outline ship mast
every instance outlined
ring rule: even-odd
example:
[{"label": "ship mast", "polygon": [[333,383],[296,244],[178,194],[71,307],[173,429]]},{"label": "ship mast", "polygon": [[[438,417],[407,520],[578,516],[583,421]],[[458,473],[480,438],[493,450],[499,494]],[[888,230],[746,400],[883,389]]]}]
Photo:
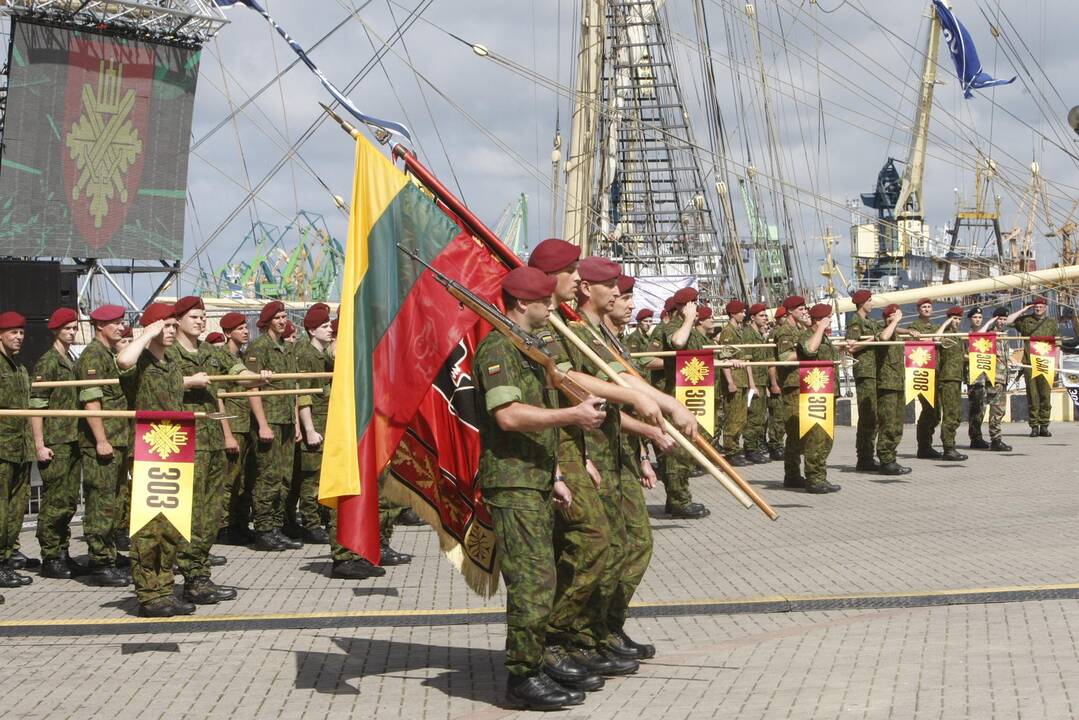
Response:
[{"label": "ship mast", "polygon": [[906,165],[899,196],[894,211],[897,221],[911,220],[920,221],[924,220],[924,208],[922,200],[922,188],[930,119],[936,75],[936,68],[941,32],[941,24],[931,3],[930,8],[931,16],[924,59],[920,92]]}]

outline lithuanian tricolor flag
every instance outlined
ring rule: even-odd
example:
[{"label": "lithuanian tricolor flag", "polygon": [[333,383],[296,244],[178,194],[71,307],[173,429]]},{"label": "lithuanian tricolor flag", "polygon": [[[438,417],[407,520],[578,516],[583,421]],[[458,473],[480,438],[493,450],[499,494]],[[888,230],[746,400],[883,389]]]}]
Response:
[{"label": "lithuanian tricolor flag", "polygon": [[325,435],[319,501],[338,510],[337,542],[377,564],[380,556],[377,511],[379,474],[384,470],[444,361],[479,318],[461,306],[433,278],[395,246],[400,243],[443,272],[457,278],[484,297],[497,296],[499,279],[505,270],[427,194],[363,137],[357,137],[354,182],[343,280],[333,386]]}]

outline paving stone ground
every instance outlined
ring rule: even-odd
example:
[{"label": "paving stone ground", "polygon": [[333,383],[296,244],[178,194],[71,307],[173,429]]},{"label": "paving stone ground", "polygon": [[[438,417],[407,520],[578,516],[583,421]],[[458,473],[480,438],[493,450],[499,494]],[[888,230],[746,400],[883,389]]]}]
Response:
[{"label": "paving stone ground", "polygon": [[[743,510],[707,477],[694,480],[694,496],[714,510],[705,521],[662,518],[662,491],[649,492],[656,546],[652,565],[636,599],[645,606],[630,623],[632,635],[656,644],[660,653],[635,676],[611,681],[583,705],[558,717],[587,718],[1071,718],[1079,715],[1079,601],[1063,599],[943,606],[777,613],[714,614],[707,608],[672,617],[658,606],[751,598],[914,592],[1079,583],[1079,425],[1055,425],[1053,439],[1029,439],[1022,425],[1006,426],[1011,453],[974,452],[965,464],[913,460],[913,437],[906,437],[899,457],[916,471],[897,480],[853,472],[853,430],[839,427],[829,473],[844,489],[836,495],[816,496],[781,489],[781,464],[751,467],[744,474],[781,514],[774,524],[756,509]],[[451,609],[501,608],[503,596],[475,597],[443,557],[429,528],[398,528],[393,545],[416,559],[373,582],[331,580],[324,546],[268,555],[233,547],[215,548],[230,559],[214,578],[242,589],[238,601],[199,609],[199,616],[382,611],[403,613],[377,628],[346,623],[286,629],[239,623],[222,630],[161,624],[144,634],[110,633],[98,623],[134,616],[132,593],[39,578],[28,588],[3,591],[7,603],[0,607],[0,698],[5,698],[4,718],[168,717],[401,718],[497,718],[525,716],[502,708],[504,625],[484,622],[414,625],[407,616]],[[63,620],[47,632],[2,625]],[[37,554],[32,531],[21,538],[27,554]]]}]

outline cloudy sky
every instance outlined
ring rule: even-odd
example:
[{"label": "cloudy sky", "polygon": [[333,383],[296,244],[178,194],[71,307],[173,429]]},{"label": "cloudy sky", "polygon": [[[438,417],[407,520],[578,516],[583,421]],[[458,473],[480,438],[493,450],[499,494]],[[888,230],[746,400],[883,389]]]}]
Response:
[{"label": "cloudy sky", "polygon": [[[349,97],[364,111],[410,124],[419,157],[491,225],[522,192],[528,200],[528,240],[533,243],[551,234],[550,149],[557,122],[568,144],[570,100],[550,86],[571,87],[578,3],[570,0],[274,0],[269,9],[300,43],[309,47],[331,32],[311,55],[339,87],[362,75]],[[825,227],[844,238],[836,248],[841,258],[848,254],[849,200],[873,189],[877,172],[888,156],[904,159],[920,70],[928,5],[917,0],[883,3],[860,0],[772,0],[758,3],[761,42],[784,179],[801,189],[789,198],[790,213],[807,275],[817,275]],[[189,255],[217,234],[200,257],[204,266],[221,265],[241,244],[254,221],[284,226],[300,208],[324,215],[329,231],[344,242],[346,220],[330,193],[348,197],[352,173],[350,140],[336,127],[324,122],[272,179],[265,179],[319,115],[318,101],[328,97],[307,69],[295,67],[230,122],[213,131],[230,112],[296,58],[261,17],[241,6],[229,10],[230,24],[204,49],[194,120],[186,246]],[[976,146],[997,162],[1004,229],[1027,224],[1017,209],[1029,179],[1029,163],[1036,159],[1048,184],[1053,222],[1060,223],[1079,194],[1079,145],[1063,121],[1068,108],[1079,103],[1074,29],[1079,26],[1079,4],[1069,0],[1014,2],[955,0],[952,7],[974,36],[986,70],[996,77],[1021,76],[1017,82],[964,101],[945,51],[941,53],[925,188],[928,221],[936,228],[952,221],[956,188],[973,193]],[[719,99],[736,174],[752,164],[764,179],[776,173],[769,161],[762,109],[763,100],[743,1],[704,0]],[[674,55],[698,143],[708,146],[693,0],[670,0],[666,9]],[[378,63],[374,53],[417,6],[424,11]],[[486,47],[524,69],[518,72],[476,55],[449,33]],[[1046,222],[1038,219],[1039,265],[1056,260],[1054,243],[1041,238]],[[734,198],[740,233],[747,225],[740,200]],[[1000,38],[995,40],[983,12],[997,19]],[[261,186],[253,202],[243,203],[251,187]],[[181,289],[191,290],[190,274]]]}]

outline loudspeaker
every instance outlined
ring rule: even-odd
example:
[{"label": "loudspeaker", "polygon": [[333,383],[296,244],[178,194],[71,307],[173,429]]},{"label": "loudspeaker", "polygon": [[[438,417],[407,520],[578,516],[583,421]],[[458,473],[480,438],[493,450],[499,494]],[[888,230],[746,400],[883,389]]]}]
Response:
[{"label": "loudspeaker", "polygon": [[47,327],[48,318],[55,309],[62,306],[75,308],[77,299],[77,274],[73,272],[63,272],[59,262],[39,261],[0,261],[0,311],[15,310],[27,318],[26,337],[22,348],[16,360],[31,370],[36,361],[52,343],[52,336]]}]

